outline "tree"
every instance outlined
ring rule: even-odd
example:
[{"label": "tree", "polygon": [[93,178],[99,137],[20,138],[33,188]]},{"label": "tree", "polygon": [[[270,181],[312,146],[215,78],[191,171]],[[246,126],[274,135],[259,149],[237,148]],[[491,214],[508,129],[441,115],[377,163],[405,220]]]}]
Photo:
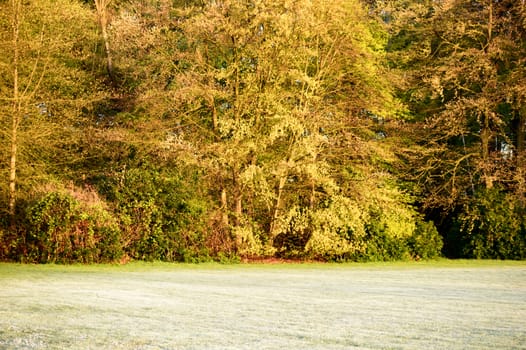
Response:
[{"label": "tree", "polygon": [[180,72],[173,81],[178,88],[177,100],[181,105],[181,124],[187,126],[188,133],[182,136],[196,146],[211,178],[224,226],[230,224],[246,240],[252,242],[250,235],[258,236],[260,241],[272,246],[279,235],[284,234],[292,219],[303,212],[308,217],[331,202],[331,197],[337,198],[345,181],[343,177],[333,176],[345,168],[358,166],[349,153],[358,152],[367,157],[367,151],[357,146],[362,137],[374,135],[369,129],[370,116],[385,118],[396,117],[400,107],[392,95],[388,70],[383,68],[385,34],[380,24],[368,16],[359,2],[285,2],[269,3],[257,1],[229,2],[212,2],[191,17],[187,12],[181,13],[183,36],[186,43],[174,60],[180,65]]},{"label": "tree", "polygon": [[13,90],[12,99],[11,132],[11,139],[9,171],[9,192],[8,211],[14,223],[15,208],[16,200],[16,169],[18,150],[17,152],[18,143],[17,139],[19,126],[21,115],[21,106],[19,86],[19,51],[20,16],[21,14],[21,2],[14,0],[10,2],[12,14],[12,20],[11,24],[12,28],[13,72]]},{"label": "tree", "polygon": [[[88,46],[91,38],[81,34],[89,14],[85,7],[77,3],[66,1],[55,4],[47,1],[29,4],[17,0],[1,3],[2,13],[0,20],[2,28],[1,46],[2,52],[0,71],[6,78],[0,86],[2,118],[2,136],[9,145],[9,152],[3,147],[2,156],[9,158],[9,172],[6,176],[8,184],[5,194],[8,214],[14,219],[20,184],[27,185],[37,177],[46,178],[46,171],[52,170],[48,162],[54,157],[64,156],[64,144],[70,135],[76,133],[66,127],[78,124],[79,109],[87,103],[85,97],[87,86],[94,81],[86,78],[85,85],[79,84],[85,77],[85,68],[89,66],[90,54]],[[63,6],[61,14],[54,16],[53,6]],[[72,23],[67,32],[63,27],[68,21]],[[97,89],[90,91],[95,97]]]},{"label": "tree", "polygon": [[[12,17],[13,11],[2,11],[2,42],[8,54],[0,56],[2,75],[12,77],[1,83],[3,140],[16,142],[15,189],[21,200],[13,207],[26,212],[27,233],[38,236],[30,249],[45,257],[48,253],[39,251],[39,242],[62,242],[68,248],[71,240],[91,231],[85,215],[92,213],[100,244],[111,241],[111,248],[137,259],[191,260],[210,255],[270,255],[332,259],[388,259],[432,255],[438,245],[432,226],[423,222],[413,206],[414,198],[405,191],[409,185],[398,178],[399,154],[410,143],[395,134],[409,126],[398,120],[407,114],[394,95],[392,66],[388,68],[385,49],[388,44],[386,12],[382,23],[358,1],[174,1],[47,0],[20,4],[24,16]],[[45,226],[53,215],[69,211],[75,225]],[[86,246],[96,255],[98,245],[88,241],[64,252],[67,262]],[[3,159],[11,159],[11,143],[6,141],[0,149]],[[10,173],[5,172],[4,199],[9,203]],[[42,221],[28,219],[38,212],[27,208],[46,208]],[[445,142],[442,147],[452,153],[460,150]],[[98,220],[107,218],[112,225],[98,227]],[[118,67],[119,83],[107,85],[108,75],[114,83]],[[14,21],[20,23],[20,32],[12,31]],[[109,241],[103,236],[105,228],[111,229]],[[52,241],[54,233],[60,233],[61,241]],[[87,202],[95,197],[97,209]],[[97,12],[98,24],[93,20],[94,8]],[[97,62],[104,53],[105,65]],[[60,14],[51,10],[60,4]],[[417,246],[429,252],[416,253]],[[9,9],[7,1],[0,6]]]},{"label": "tree", "polygon": [[[413,89],[413,99],[420,94],[420,104],[413,104],[416,112],[426,116],[429,133],[422,135],[427,139],[429,152],[425,178],[437,204],[447,198],[454,199],[466,192],[472,193],[474,188],[480,184],[489,189],[497,182],[507,182],[505,174],[512,163],[506,160],[519,159],[523,148],[521,140],[524,136],[523,123],[520,119],[521,102],[517,98],[522,90],[520,60],[518,54],[525,49],[518,18],[519,3],[502,1],[489,1],[447,1],[435,6],[430,16],[421,20],[419,25],[428,32],[427,50],[421,51],[425,55],[415,60],[420,68],[416,73],[419,80],[425,82],[421,89]],[[439,172],[445,181],[439,180]]]},{"label": "tree", "polygon": [[[415,174],[423,190],[423,202],[425,211],[438,222],[443,222],[444,235],[450,236],[445,248],[451,251],[462,251],[464,242],[458,237],[469,236],[469,231],[450,223],[462,216],[462,222],[476,221],[477,211],[472,208],[500,197],[494,193],[515,197],[518,203],[524,203],[524,166],[522,160],[524,156],[524,121],[522,116],[524,83],[524,8],[522,2],[489,0],[469,1],[452,0],[426,4],[424,13],[409,12],[411,20],[399,26],[392,42],[393,57],[401,68],[411,73],[411,79],[403,95],[413,111],[418,127],[411,130],[409,135],[416,141],[410,152],[414,156],[411,166],[418,170]],[[511,215],[517,215],[515,208],[508,208]],[[481,235],[488,234],[488,240],[490,232],[482,230]]]}]

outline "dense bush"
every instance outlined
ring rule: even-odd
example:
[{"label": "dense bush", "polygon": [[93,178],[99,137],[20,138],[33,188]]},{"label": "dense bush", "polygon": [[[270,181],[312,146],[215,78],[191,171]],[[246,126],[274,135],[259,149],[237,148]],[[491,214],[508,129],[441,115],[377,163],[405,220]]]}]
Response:
[{"label": "dense bush", "polygon": [[442,245],[441,238],[432,222],[424,222],[411,207],[364,206],[344,196],[333,195],[317,208],[293,207],[282,217],[276,236],[269,241],[261,227],[244,215],[236,225],[224,226],[220,213],[208,212],[203,200],[198,198],[189,178],[182,179],[174,170],[156,170],[152,167],[138,167],[101,180],[106,200],[101,200],[95,188],[48,189],[23,207],[24,214],[19,229],[22,234],[18,236],[11,234],[7,228],[2,231],[2,259],[16,259],[31,262],[58,262],[62,263],[115,261],[123,257],[127,259],[197,262],[210,259],[236,261],[241,257],[277,256],[283,258],[315,259],[329,261],[379,261],[409,259],[427,259],[439,256]]},{"label": "dense bush", "polygon": [[63,263],[78,262],[98,262],[113,261],[121,258],[122,250],[119,228],[116,221],[108,211],[99,204],[89,205],[81,203],[70,194],[58,191],[54,191],[44,195],[33,203],[27,210],[27,229],[23,248],[26,252],[23,257],[25,261],[42,263],[53,262]]},{"label": "dense bush", "polygon": [[363,252],[365,248],[363,240],[365,233],[364,225],[367,218],[356,203],[348,198],[341,196],[335,196],[321,208],[315,211],[312,216],[312,221],[313,225],[312,234],[306,246],[306,252],[309,257],[317,259],[332,260],[348,260]]},{"label": "dense bush", "polygon": [[20,254],[17,250],[20,248],[21,244],[19,241],[21,241],[13,230],[9,228],[9,222],[7,217],[3,217],[0,221],[0,261],[17,260]]},{"label": "dense bush", "polygon": [[115,215],[119,218],[123,240],[123,249],[130,258],[141,260],[194,261],[202,259],[208,255],[206,244],[206,232],[204,226],[206,207],[203,201],[197,199],[192,187],[191,176],[182,181],[177,171],[169,168],[159,169],[153,166],[144,166],[134,168],[114,174],[111,178],[102,180],[104,194],[115,206]]},{"label": "dense bush", "polygon": [[439,257],[441,255],[441,251],[443,247],[443,240],[437,229],[432,221],[425,221],[421,219],[416,221],[416,227],[413,235],[408,238],[407,243],[411,254],[414,259],[431,259]]},{"label": "dense bush", "polygon": [[366,241],[366,249],[365,254],[359,256],[359,260],[370,261],[388,261],[413,259],[417,260],[438,258],[441,254],[441,250],[443,246],[442,238],[433,223],[424,221],[417,216],[413,218],[414,226],[414,230],[408,232],[408,235],[401,236],[391,234],[384,221],[376,219],[371,220],[366,226],[367,230]]},{"label": "dense bush", "polygon": [[417,259],[431,259],[440,256],[443,244],[442,239],[433,223],[423,221],[420,217],[410,206],[388,207],[371,206],[365,209],[347,197],[335,196],[317,210],[310,210],[295,208],[291,209],[286,219],[280,234],[276,238],[274,244],[280,257],[291,258],[301,258],[318,259],[332,261],[383,261]]},{"label": "dense bush", "polygon": [[311,241],[313,228],[312,215],[308,210],[300,207],[294,207],[289,210],[286,216],[282,219],[281,226],[276,236],[273,241],[273,245],[276,249],[276,253],[279,257],[286,258],[301,258],[312,254],[306,244]]},{"label": "dense bush", "polygon": [[366,248],[365,252],[357,257],[357,260],[362,261],[381,261],[404,260],[408,259],[409,255],[409,250],[406,240],[388,235],[382,224],[377,222],[373,222],[367,225]]},{"label": "dense bush", "polygon": [[526,259],[526,207],[518,200],[498,188],[479,191],[470,203],[466,204],[456,219],[456,223],[452,226],[453,232],[449,235],[457,235],[457,242],[461,242],[463,248],[462,253],[464,257],[482,259]]}]

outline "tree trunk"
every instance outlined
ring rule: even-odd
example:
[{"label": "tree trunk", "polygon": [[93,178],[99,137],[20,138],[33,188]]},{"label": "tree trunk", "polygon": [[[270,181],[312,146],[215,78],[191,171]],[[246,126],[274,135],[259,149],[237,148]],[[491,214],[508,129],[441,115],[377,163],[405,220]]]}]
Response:
[{"label": "tree trunk", "polygon": [[526,117],[526,106],[522,106],[520,110],[519,111],[519,117],[517,126],[516,131],[516,149],[519,157],[526,149],[525,146],[525,135],[526,129],[525,131]]},{"label": "tree trunk", "polygon": [[242,193],[238,192],[235,199],[235,215],[236,225],[240,225],[241,224],[242,210]]},{"label": "tree trunk", "polygon": [[17,147],[18,149],[17,140],[17,130],[18,118],[15,113],[13,116],[13,121],[11,133],[11,148],[10,157],[9,180],[9,214],[13,219],[15,214],[16,200],[16,193],[17,171]]},{"label": "tree trunk", "polygon": [[287,174],[285,174],[280,177],[278,188],[278,191],[275,204],[274,211],[270,227],[270,235],[273,239],[275,237],[276,225],[277,220],[279,216],[279,212],[282,206],[282,196],[285,186],[287,178]]},{"label": "tree trunk", "polygon": [[114,77],[113,63],[110,44],[109,40],[109,36],[107,31],[108,19],[108,6],[111,0],[95,0],[95,4],[100,27],[101,29],[102,36],[104,43],[106,57],[107,71],[109,76],[112,81]]},{"label": "tree trunk", "polygon": [[19,75],[18,71],[19,61],[19,29],[20,25],[19,21],[20,9],[21,4],[19,0],[12,0],[13,14],[13,23],[12,21],[13,32],[13,97],[12,118],[11,131],[10,166],[9,167],[9,194],[8,211],[11,217],[11,225],[15,224],[14,215],[15,217],[16,199],[17,166],[18,142],[17,137],[20,118],[20,108],[21,108],[19,92]]},{"label": "tree trunk", "polygon": [[228,226],[229,224],[228,212],[227,193],[225,188],[223,188],[221,192],[221,205],[222,219],[222,223],[224,226]]},{"label": "tree trunk", "polygon": [[[310,210],[313,210],[314,208],[316,193],[316,182],[314,178],[311,179],[310,188],[311,191],[309,201],[309,206]],[[317,154],[316,153],[313,157],[312,162],[313,160],[313,164],[316,164],[317,156]]]},{"label": "tree trunk", "polygon": [[217,132],[218,130],[218,121],[217,110],[215,106],[215,99],[213,95],[207,95],[206,98],[208,105],[212,112],[212,127],[214,132]]},{"label": "tree trunk", "polygon": [[242,208],[242,199],[243,195],[241,185],[239,179],[240,169],[239,171],[237,165],[235,165],[232,170],[232,180],[234,191],[234,215],[235,225],[238,226],[241,224]]},{"label": "tree trunk", "polygon": [[483,178],[485,185],[487,189],[491,189],[493,186],[493,179],[491,171],[489,152],[491,133],[489,126],[489,116],[485,114],[484,119],[484,123],[482,129],[480,133],[481,143],[482,167]]},{"label": "tree trunk", "polygon": [[516,173],[517,187],[516,191],[519,195],[520,201],[522,206],[526,206],[526,147],[525,143],[526,125],[526,106],[521,106],[519,113],[519,118],[516,130],[517,137],[516,144],[516,151],[517,153],[515,158],[517,167],[516,168]]},{"label": "tree trunk", "polygon": [[[482,168],[484,182],[487,189],[491,189],[493,186],[493,176],[489,156],[491,134],[490,125],[490,120],[491,112],[487,110],[484,110],[483,120],[483,124],[480,132],[482,152],[482,162],[483,170]],[[487,37],[487,41],[486,45],[483,52],[487,55],[490,48],[493,37],[493,0],[488,0],[488,18]]]},{"label": "tree trunk", "polygon": [[309,206],[310,210],[312,210],[314,209],[315,199],[315,191],[316,185],[314,180],[312,180],[310,185],[311,189],[311,192],[309,200]]}]

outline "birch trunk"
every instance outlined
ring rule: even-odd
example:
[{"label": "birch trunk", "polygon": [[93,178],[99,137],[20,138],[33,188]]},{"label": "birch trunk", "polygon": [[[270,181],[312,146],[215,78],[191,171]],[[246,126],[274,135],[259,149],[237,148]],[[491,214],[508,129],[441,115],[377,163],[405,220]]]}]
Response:
[{"label": "birch trunk", "polygon": [[20,0],[12,0],[13,16],[12,26],[13,30],[13,52],[14,56],[13,61],[13,103],[12,112],[11,135],[10,160],[9,173],[9,192],[8,211],[11,217],[12,223],[13,225],[16,206],[16,193],[17,171],[18,139],[17,140],[20,117],[20,110],[21,106],[20,102],[19,85],[19,74],[18,70],[19,66],[19,49],[20,7],[21,5]]},{"label": "birch trunk", "polygon": [[100,27],[104,44],[106,59],[107,71],[109,76],[113,81],[114,73],[113,62],[109,37],[107,30],[108,20],[108,6],[112,0],[95,0],[95,4]]}]

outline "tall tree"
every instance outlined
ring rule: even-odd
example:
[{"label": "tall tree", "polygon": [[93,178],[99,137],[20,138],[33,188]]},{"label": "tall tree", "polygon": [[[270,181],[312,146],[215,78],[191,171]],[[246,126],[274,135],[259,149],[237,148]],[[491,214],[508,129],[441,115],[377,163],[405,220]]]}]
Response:
[{"label": "tall tree", "polygon": [[18,142],[17,138],[19,125],[21,116],[21,103],[19,87],[19,63],[20,49],[19,44],[21,5],[21,1],[13,0],[10,2],[12,14],[12,23],[11,21],[12,28],[13,72],[13,92],[11,133],[10,161],[9,166],[9,192],[8,211],[13,221],[14,219],[16,200],[16,176],[17,168]]},{"label": "tall tree", "polygon": [[422,202],[427,213],[439,222],[447,239],[446,250],[453,256],[517,257],[524,253],[510,249],[510,241],[522,242],[524,238],[520,228],[524,194],[524,145],[524,122],[522,117],[524,82],[524,8],[522,2],[487,0],[451,0],[438,2],[409,1],[415,9],[425,2],[425,12],[409,11],[409,21],[399,23],[390,46],[394,52],[393,59],[411,77],[403,95],[415,115],[416,127],[411,129],[409,135],[417,142],[407,154],[413,157],[412,165],[423,192]]},{"label": "tall tree", "polygon": [[179,88],[178,99],[191,112],[184,115],[182,123],[199,127],[196,133],[185,136],[200,142],[199,149],[206,150],[202,156],[211,165],[208,169],[218,187],[217,197],[223,212],[223,222],[234,223],[235,228],[243,228],[243,220],[257,223],[270,244],[286,227],[292,208],[315,211],[328,197],[338,192],[337,183],[330,173],[338,172],[330,166],[350,166],[347,159],[344,165],[329,164],[327,155],[332,154],[341,160],[349,156],[337,151],[349,138],[358,137],[360,115],[381,115],[385,118],[395,116],[398,107],[391,93],[389,79],[378,79],[379,75],[388,71],[382,69],[383,51],[386,37],[380,25],[367,15],[359,2],[331,2],[319,0],[313,3],[309,1],[280,2],[250,1],[236,1],[210,2],[201,13],[183,22],[186,43],[185,48],[176,60],[181,66],[181,74],[176,77]]},{"label": "tall tree", "polygon": [[421,56],[417,64],[422,64],[416,74],[419,80],[424,82],[421,89],[413,89],[413,99],[420,94],[420,103],[414,111],[427,117],[428,132],[423,135],[429,141],[427,163],[423,168],[425,181],[431,194],[430,200],[440,206],[454,203],[456,199],[466,193],[472,193],[479,184],[487,188],[492,188],[496,182],[506,182],[508,169],[514,163],[509,161],[519,159],[523,148],[521,140],[524,136],[523,124],[520,120],[522,81],[524,74],[521,64],[524,42],[520,23],[521,3],[515,2],[486,0],[482,1],[468,1],[452,0],[435,4],[433,9],[426,18],[421,18],[418,26],[428,33],[427,50],[420,51],[426,56]]},{"label": "tall tree", "polygon": [[[63,8],[60,14],[55,16],[51,9],[57,5],[47,1],[32,3],[14,0],[0,4],[2,11],[0,22],[2,28],[1,47],[2,53],[0,71],[6,78],[0,85],[2,120],[2,136],[9,145],[9,152],[3,147],[2,156],[9,158],[9,171],[7,175],[7,212],[12,216],[15,212],[19,185],[34,176],[45,177],[46,171],[57,172],[48,162],[56,156],[60,158],[60,150],[66,142],[66,135],[74,133],[73,126],[79,124],[78,118],[81,106],[89,104],[86,97],[87,87],[93,80],[87,79],[82,83],[89,71],[91,55],[89,44],[93,39],[81,34],[89,14],[89,10],[79,3],[65,0],[58,4]],[[74,24],[67,32],[63,26],[70,21]],[[91,97],[96,96],[97,91],[92,84]],[[64,163],[65,158],[59,160]]]}]

